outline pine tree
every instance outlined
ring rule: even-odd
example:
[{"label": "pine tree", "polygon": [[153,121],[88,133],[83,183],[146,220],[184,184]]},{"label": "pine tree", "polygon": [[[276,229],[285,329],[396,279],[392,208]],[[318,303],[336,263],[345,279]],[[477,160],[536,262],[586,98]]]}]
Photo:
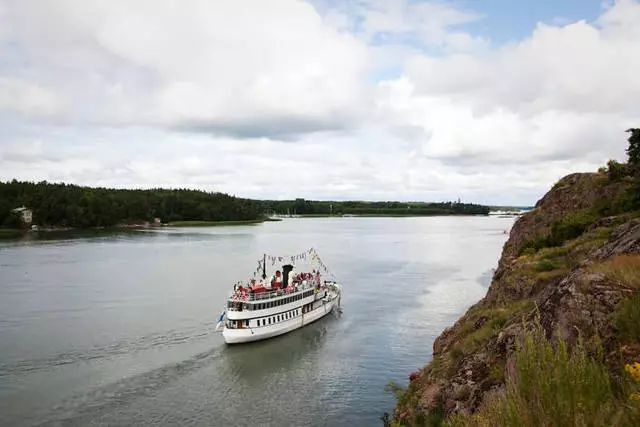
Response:
[{"label": "pine tree", "polygon": [[630,136],[628,139],[629,145],[627,149],[628,159],[628,163],[632,170],[634,170],[637,174],[640,169],[640,128],[632,128],[625,131],[632,134]]}]

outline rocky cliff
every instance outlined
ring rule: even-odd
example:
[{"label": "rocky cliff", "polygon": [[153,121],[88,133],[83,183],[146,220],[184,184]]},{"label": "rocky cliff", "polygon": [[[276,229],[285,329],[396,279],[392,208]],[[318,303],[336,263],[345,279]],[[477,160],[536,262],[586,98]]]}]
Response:
[{"label": "rocky cliff", "polygon": [[451,327],[445,330],[434,342],[432,362],[414,375],[407,389],[396,389],[398,400],[392,419],[394,425],[435,425],[456,415],[477,413],[487,395],[505,393],[509,380],[513,381],[516,361],[516,351],[525,333],[535,324],[543,329],[544,335],[549,342],[561,340],[571,346],[579,340],[591,351],[603,354],[602,363],[613,376],[618,375],[626,364],[640,360],[639,326],[632,324],[640,312],[640,225],[638,183],[630,178],[612,181],[603,173],[569,175],[561,180],[536,204],[535,208],[518,219],[511,231],[486,296],[471,308]]}]

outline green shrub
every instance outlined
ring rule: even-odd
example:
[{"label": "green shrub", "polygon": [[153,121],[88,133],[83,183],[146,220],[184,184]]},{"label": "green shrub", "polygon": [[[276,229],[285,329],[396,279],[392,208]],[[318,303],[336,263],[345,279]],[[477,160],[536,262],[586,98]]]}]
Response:
[{"label": "green shrub", "polygon": [[496,330],[500,330],[506,323],[508,319],[502,316],[498,316],[493,318],[489,321],[489,325],[491,329]]},{"label": "green shrub", "polygon": [[528,332],[516,352],[515,374],[507,380],[507,389],[504,395],[491,395],[486,398],[476,414],[461,414],[450,418],[445,424],[449,426],[503,426],[507,427],[566,426],[635,425],[640,420],[637,407],[628,405],[624,393],[616,394],[614,381],[602,363],[590,357],[582,343],[578,343],[571,352],[562,339],[555,347],[547,340],[543,329],[538,324],[533,331]]},{"label": "green shrub", "polygon": [[542,259],[552,259],[562,257],[568,254],[570,248],[566,247],[553,247],[549,248],[544,248],[538,252],[538,257]]},{"label": "green shrub", "polygon": [[536,252],[543,248],[560,246],[567,241],[578,237],[583,234],[588,227],[602,216],[591,210],[583,210],[566,215],[562,220],[555,221],[550,227],[550,234],[547,236],[539,236],[526,242],[520,251],[520,255],[533,248]]},{"label": "green shrub", "polygon": [[521,251],[521,255],[528,256],[533,256],[535,255],[537,251],[535,247],[526,247]]},{"label": "green shrub", "polygon": [[454,363],[458,363],[463,358],[465,354],[463,350],[457,346],[456,346],[452,349],[451,354],[451,356]]},{"label": "green shrub", "polygon": [[579,211],[565,216],[562,220],[554,222],[551,226],[551,232],[549,239],[550,246],[558,246],[565,242],[565,241],[573,239],[583,234],[587,227],[597,220],[599,216],[589,211]]},{"label": "green shrub", "polygon": [[536,264],[535,269],[538,272],[546,272],[554,270],[556,268],[554,264],[554,263],[547,259],[543,259]]},{"label": "green shrub", "polygon": [[622,342],[640,341],[640,292],[636,292],[633,297],[620,303],[614,312],[615,322],[618,337]]},{"label": "green shrub", "polygon": [[616,161],[612,159],[607,162],[607,168],[608,177],[610,181],[618,181],[627,175],[627,169],[625,164]]},{"label": "green shrub", "polygon": [[552,246],[551,242],[548,237],[537,237],[530,240],[525,243],[522,248],[519,255],[523,255],[526,250],[529,253],[533,252],[534,254],[541,249]]}]

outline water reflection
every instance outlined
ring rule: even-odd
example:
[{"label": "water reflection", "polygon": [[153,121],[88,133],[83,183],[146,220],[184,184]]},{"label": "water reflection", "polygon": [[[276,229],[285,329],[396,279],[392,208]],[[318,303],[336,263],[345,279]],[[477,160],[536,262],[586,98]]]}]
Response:
[{"label": "water reflection", "polygon": [[240,380],[252,382],[258,377],[275,373],[284,370],[292,370],[299,368],[301,363],[311,354],[315,356],[320,353],[328,332],[338,319],[332,313],[318,321],[285,335],[267,340],[233,346],[227,346],[222,353],[223,362],[230,370],[233,376]]}]

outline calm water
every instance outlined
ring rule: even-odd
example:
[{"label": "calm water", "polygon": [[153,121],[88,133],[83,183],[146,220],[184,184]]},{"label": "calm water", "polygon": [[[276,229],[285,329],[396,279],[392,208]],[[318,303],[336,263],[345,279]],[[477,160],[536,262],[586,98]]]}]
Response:
[{"label": "calm water", "polygon": [[[0,425],[86,425],[337,426],[380,426],[379,416],[393,407],[393,397],[382,390],[390,379],[406,384],[409,373],[430,361],[433,339],[485,293],[512,219],[481,217],[437,217],[429,218],[374,218],[294,219],[251,226],[177,229],[75,239],[0,243]],[[253,272],[262,253],[295,254],[314,246],[343,284],[342,315],[332,315],[303,329],[272,340],[228,348],[214,328],[230,285]]]}]

